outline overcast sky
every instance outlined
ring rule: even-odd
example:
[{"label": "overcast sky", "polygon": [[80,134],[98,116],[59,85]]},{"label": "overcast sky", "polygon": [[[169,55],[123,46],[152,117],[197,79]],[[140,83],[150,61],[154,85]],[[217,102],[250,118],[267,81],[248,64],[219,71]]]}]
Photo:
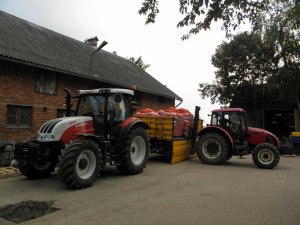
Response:
[{"label": "overcast sky", "polygon": [[155,24],[145,25],[145,16],[140,16],[137,12],[141,6],[143,0],[88,0],[84,1],[80,0],[53,0],[49,1],[41,0],[0,0],[0,9],[13,15],[78,40],[83,41],[88,37],[97,36],[101,43],[104,39],[109,43],[103,49],[110,52],[116,51],[118,55],[125,57],[137,57],[141,56],[145,63],[151,65],[147,70],[147,72],[182,98],[183,102],[180,107],[186,107],[193,113],[195,105],[201,106],[200,116],[208,123],[208,119],[207,115],[213,109],[217,108],[217,105],[212,106],[209,99],[204,100],[200,98],[198,90],[198,84],[202,82],[212,82],[214,78],[214,73],[215,69],[211,64],[211,57],[214,53],[216,48],[225,38],[225,32],[220,30],[220,26],[215,26],[209,31],[202,31],[197,35],[186,41],[181,41],[181,36],[186,33],[187,29],[179,29],[176,26],[181,16],[178,9],[179,5],[178,1],[171,0],[165,1],[161,0],[159,6],[160,11]]}]

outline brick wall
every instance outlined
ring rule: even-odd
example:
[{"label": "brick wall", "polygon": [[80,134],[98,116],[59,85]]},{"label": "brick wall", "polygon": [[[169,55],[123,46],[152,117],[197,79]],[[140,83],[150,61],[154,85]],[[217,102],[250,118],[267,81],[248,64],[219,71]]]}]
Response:
[{"label": "brick wall", "polygon": [[[0,61],[0,140],[6,140],[15,142],[28,140],[34,136],[44,122],[57,117],[57,109],[64,109],[65,95],[64,88],[68,88],[73,96],[77,94],[76,90],[81,89],[89,89],[103,87],[112,87],[107,84],[88,80],[64,74],[52,72],[57,75],[57,91],[55,95],[36,93],[35,90],[35,75],[46,72],[44,70],[16,64]],[[26,106],[31,106],[33,111],[32,124],[32,128],[27,128],[11,127],[7,126],[7,104]],[[143,92],[141,104],[138,108],[148,108],[159,109],[166,108],[170,106],[174,106],[174,100],[166,99],[165,103],[159,102],[158,96],[144,93]],[[73,100],[73,109],[76,109],[76,101]]]}]

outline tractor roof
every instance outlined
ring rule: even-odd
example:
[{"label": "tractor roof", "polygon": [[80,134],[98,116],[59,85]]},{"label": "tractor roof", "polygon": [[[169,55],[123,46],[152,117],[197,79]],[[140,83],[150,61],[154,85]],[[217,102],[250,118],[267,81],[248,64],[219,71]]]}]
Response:
[{"label": "tractor roof", "polygon": [[94,94],[111,93],[121,93],[125,94],[134,95],[134,92],[131,90],[126,89],[110,88],[98,88],[100,89],[84,90],[78,90],[78,94],[80,95],[89,94]]},{"label": "tractor roof", "polygon": [[222,109],[218,109],[211,111],[214,112],[245,112],[245,110],[241,108],[220,108]]}]

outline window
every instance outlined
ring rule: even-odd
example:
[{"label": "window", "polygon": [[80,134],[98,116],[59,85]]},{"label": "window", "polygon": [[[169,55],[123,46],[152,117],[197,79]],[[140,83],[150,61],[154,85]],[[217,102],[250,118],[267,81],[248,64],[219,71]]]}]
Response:
[{"label": "window", "polygon": [[43,74],[41,74],[36,76],[36,78],[35,91],[39,93],[54,94],[56,94],[57,85],[57,81],[56,76],[55,74],[47,73]]},{"label": "window", "polygon": [[11,105],[7,105],[7,125],[17,127],[31,127],[32,125],[32,107],[30,106],[25,106]]}]

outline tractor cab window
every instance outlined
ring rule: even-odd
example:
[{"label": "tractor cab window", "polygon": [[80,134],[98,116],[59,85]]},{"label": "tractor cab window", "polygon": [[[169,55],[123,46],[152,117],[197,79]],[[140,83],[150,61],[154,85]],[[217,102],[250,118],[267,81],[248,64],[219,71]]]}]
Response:
[{"label": "tractor cab window", "polygon": [[116,98],[116,96],[110,96],[108,99],[109,106],[108,109],[108,119],[111,121],[123,121],[127,118],[132,116],[131,106],[130,103],[130,99],[127,98],[127,96],[121,95]]},{"label": "tractor cab window", "polygon": [[105,103],[105,97],[103,96],[82,96],[79,100],[77,111],[77,115],[79,116],[88,115],[98,115],[102,116],[104,115]]},{"label": "tractor cab window", "polygon": [[225,129],[229,132],[231,133],[231,135],[237,139],[240,139],[241,131],[242,128],[241,125],[240,115],[239,112],[224,112],[222,117],[220,120],[220,126]]},{"label": "tractor cab window", "polygon": [[212,114],[211,121],[211,125],[217,126],[220,125],[220,121],[222,114],[219,112],[215,112]]},{"label": "tractor cab window", "polygon": [[247,121],[244,115],[241,115],[240,117],[241,119],[241,123],[242,131],[245,132],[247,131],[247,125],[246,127]]},{"label": "tractor cab window", "polygon": [[123,99],[119,97],[120,98],[117,102],[115,99],[115,96],[112,95],[108,97],[108,120],[111,121],[123,121],[125,117],[125,109]]},{"label": "tractor cab window", "polygon": [[232,112],[228,115],[230,115],[229,122],[229,127],[233,134],[236,135],[237,138],[241,132],[241,125],[240,116],[238,112]]}]

